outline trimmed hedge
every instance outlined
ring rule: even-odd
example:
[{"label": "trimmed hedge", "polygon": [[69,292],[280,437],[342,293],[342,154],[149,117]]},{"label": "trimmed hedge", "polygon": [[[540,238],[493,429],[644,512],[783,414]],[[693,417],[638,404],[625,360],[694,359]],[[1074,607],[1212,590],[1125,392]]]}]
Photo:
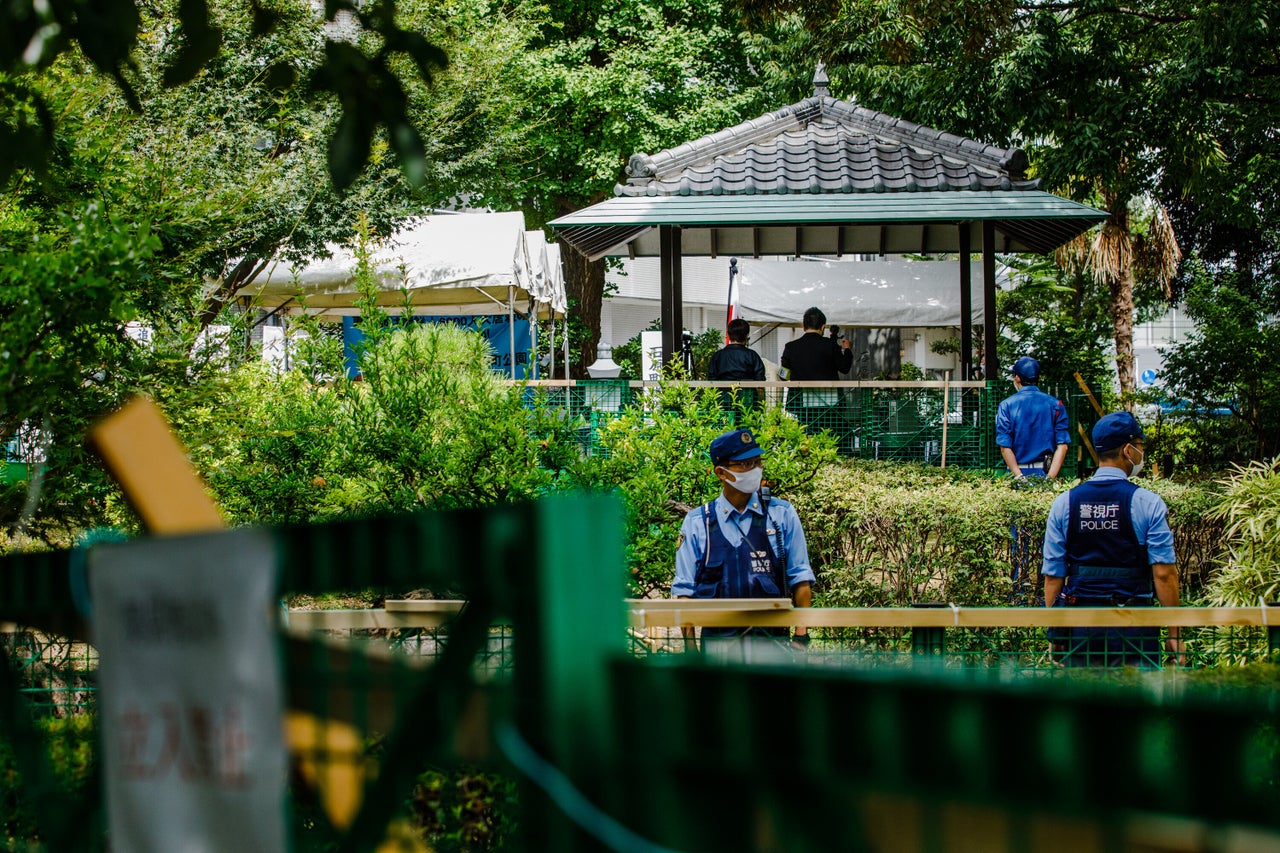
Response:
[{"label": "trimmed hedge", "polygon": [[[806,530],[810,556],[818,573],[817,606],[906,606],[918,602],[951,602],[965,606],[1032,605],[1042,603],[1038,571],[1046,516],[1054,498],[1078,481],[1041,481],[1028,488],[1014,489],[1007,478],[994,478],[988,473],[888,463],[849,461],[825,467],[809,489],[794,498]],[[1211,575],[1211,567],[1223,554],[1223,523],[1211,515],[1218,493],[1210,488],[1143,479],[1143,485],[1162,495],[1169,507],[1185,601],[1199,597]]]}]

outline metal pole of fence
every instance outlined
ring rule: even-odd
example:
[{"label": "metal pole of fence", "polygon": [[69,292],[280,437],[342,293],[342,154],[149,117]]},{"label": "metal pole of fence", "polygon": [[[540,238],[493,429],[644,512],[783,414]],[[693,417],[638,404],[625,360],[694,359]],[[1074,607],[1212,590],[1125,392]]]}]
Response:
[{"label": "metal pole of fence", "polygon": [[[911,629],[912,644],[911,651],[913,656],[937,657],[945,654],[945,628],[938,626],[916,626]],[[927,608],[932,609],[949,607],[945,602],[912,602],[911,608]]]},{"label": "metal pole of fence", "polygon": [[942,428],[941,451],[941,468],[946,469],[949,413],[949,392],[950,370],[946,370],[943,388]]}]

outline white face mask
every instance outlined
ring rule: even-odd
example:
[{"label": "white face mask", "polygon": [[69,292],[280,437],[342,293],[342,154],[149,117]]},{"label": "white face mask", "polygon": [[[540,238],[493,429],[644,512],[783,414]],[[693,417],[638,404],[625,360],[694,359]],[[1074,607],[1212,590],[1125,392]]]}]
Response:
[{"label": "white face mask", "polygon": [[[1133,467],[1129,475],[1131,478],[1139,475],[1143,469],[1145,462],[1145,451],[1136,463],[1132,463]],[[1125,458],[1128,459],[1127,453]]]},{"label": "white face mask", "polygon": [[736,490],[748,494],[752,494],[759,490],[762,482],[763,468],[759,466],[747,471],[741,472],[736,472],[726,468],[724,469],[733,479],[727,483]]}]

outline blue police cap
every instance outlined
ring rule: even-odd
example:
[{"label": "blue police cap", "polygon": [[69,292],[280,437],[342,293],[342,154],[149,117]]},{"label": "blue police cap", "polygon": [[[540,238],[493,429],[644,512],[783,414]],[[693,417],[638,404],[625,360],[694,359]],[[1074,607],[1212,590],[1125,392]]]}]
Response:
[{"label": "blue police cap", "polygon": [[1037,381],[1041,373],[1040,363],[1034,358],[1029,356],[1024,356],[1017,359],[1013,365],[1006,371],[1024,380],[1033,382]]},{"label": "blue police cap", "polygon": [[710,443],[709,454],[714,465],[719,465],[725,462],[741,460],[762,456],[763,452],[750,430],[743,429],[728,432],[719,436]]},{"label": "blue police cap", "polygon": [[1134,440],[1145,438],[1142,428],[1134,416],[1127,412],[1117,412],[1106,415],[1097,422],[1092,431],[1092,439],[1095,450],[1100,453],[1114,450]]}]

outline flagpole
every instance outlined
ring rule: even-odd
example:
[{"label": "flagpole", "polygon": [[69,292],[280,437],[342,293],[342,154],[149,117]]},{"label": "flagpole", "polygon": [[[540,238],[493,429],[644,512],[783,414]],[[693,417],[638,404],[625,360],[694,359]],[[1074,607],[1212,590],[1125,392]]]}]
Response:
[{"label": "flagpole", "polygon": [[735,317],[735,311],[737,299],[735,280],[738,273],[738,259],[735,257],[730,259],[729,264],[729,283],[727,301],[727,308],[725,328],[725,345],[729,344],[728,325]]}]

